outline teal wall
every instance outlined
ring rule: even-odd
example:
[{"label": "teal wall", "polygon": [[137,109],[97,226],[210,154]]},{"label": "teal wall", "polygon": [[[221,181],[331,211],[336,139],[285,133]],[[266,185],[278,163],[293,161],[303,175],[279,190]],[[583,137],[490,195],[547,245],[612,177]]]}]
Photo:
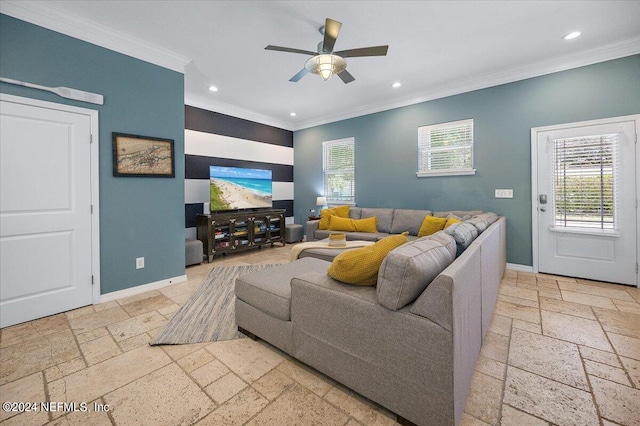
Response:
[{"label": "teal wall", "polygon": [[[297,223],[304,223],[310,209],[315,207],[315,197],[322,192],[322,141],[355,136],[356,188],[356,202],[358,206],[412,208],[439,210],[483,209],[507,216],[508,263],[532,265],[532,227],[530,129],[535,127],[640,113],[640,54],[620,59],[386,111],[294,132],[294,147],[295,217]],[[416,178],[418,126],[459,120],[474,118],[476,175],[472,176]],[[494,199],[494,189],[513,188],[514,199]]]},{"label": "teal wall", "polygon": [[[0,15],[0,76],[50,86],[66,86],[104,95],[104,105],[96,105],[64,99],[46,92],[0,83],[0,92],[91,109],[99,110],[99,164],[101,293],[105,293],[184,275],[184,78],[182,74],[27,23],[5,15]],[[112,177],[112,132],[118,132],[174,139],[176,178],[150,178]],[[135,257],[145,257],[145,269],[135,270]],[[34,262],[39,256],[47,254],[34,254]]]}]

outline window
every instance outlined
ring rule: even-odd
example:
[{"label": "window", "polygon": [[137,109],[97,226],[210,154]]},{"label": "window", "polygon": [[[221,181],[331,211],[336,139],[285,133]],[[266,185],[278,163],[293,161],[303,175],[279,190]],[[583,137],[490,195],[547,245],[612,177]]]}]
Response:
[{"label": "window", "polygon": [[476,174],[473,165],[473,119],[459,121],[419,127],[418,132],[418,177],[433,176],[462,175]]},{"label": "window", "polygon": [[338,203],[355,203],[354,140],[354,138],[346,138],[344,139],[323,142],[323,161],[324,194],[329,204]]},{"label": "window", "polygon": [[618,156],[616,147],[617,134],[573,138],[551,140],[552,147],[550,151],[554,169],[553,177],[554,223],[555,227],[567,228],[616,229],[616,186]]}]

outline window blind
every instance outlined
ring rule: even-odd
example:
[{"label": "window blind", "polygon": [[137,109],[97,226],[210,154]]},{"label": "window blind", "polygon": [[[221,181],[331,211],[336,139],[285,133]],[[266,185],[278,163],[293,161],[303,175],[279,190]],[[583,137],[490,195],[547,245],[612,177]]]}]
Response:
[{"label": "window blind", "polygon": [[323,157],[324,193],[328,203],[355,203],[355,195],[354,138],[349,138],[332,141],[323,142]]},{"label": "window blind", "polygon": [[473,169],[473,119],[427,126],[418,127],[418,174],[439,171],[461,171]]},{"label": "window blind", "polygon": [[556,227],[577,228],[616,229],[616,207],[617,197],[616,193],[619,162],[617,145],[618,139],[617,133],[576,138],[558,139],[551,140],[552,147],[553,181],[552,187],[554,192],[553,196]]}]

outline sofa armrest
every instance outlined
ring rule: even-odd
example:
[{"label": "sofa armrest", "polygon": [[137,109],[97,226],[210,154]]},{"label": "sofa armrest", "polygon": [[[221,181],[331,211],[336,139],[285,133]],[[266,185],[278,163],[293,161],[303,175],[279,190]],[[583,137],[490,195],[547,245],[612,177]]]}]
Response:
[{"label": "sofa armrest", "polygon": [[307,241],[311,241],[316,240],[315,233],[319,226],[320,220],[310,220],[312,221],[307,221],[306,226],[306,239]]},{"label": "sofa armrest", "polygon": [[433,281],[418,298],[410,309],[412,313],[426,317],[439,324],[453,334],[453,348],[455,411],[456,425],[460,421],[482,343],[482,274],[481,251],[480,247],[472,245],[466,250]]}]

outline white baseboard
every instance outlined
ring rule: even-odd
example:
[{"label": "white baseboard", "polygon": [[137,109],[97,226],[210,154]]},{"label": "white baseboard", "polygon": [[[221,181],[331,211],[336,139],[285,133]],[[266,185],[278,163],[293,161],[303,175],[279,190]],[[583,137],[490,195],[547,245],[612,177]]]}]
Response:
[{"label": "white baseboard", "polygon": [[507,269],[520,272],[528,272],[533,273],[533,268],[532,266],[524,265],[519,264],[507,263],[506,266]]},{"label": "white baseboard", "polygon": [[137,286],[100,295],[100,304],[118,299],[131,296],[145,292],[160,289],[175,284],[187,281],[187,275],[183,275],[171,278]]}]

